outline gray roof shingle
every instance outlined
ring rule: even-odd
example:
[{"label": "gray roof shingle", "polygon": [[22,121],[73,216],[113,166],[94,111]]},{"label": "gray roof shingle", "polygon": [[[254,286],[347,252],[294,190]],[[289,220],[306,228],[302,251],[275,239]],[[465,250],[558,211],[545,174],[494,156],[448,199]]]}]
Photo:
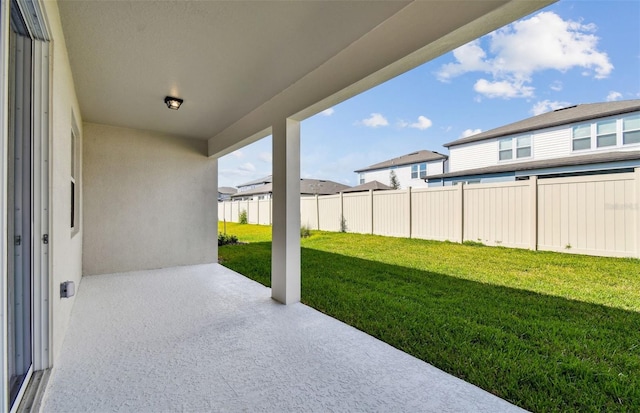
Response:
[{"label": "gray roof shingle", "polygon": [[[338,193],[351,187],[329,180],[307,179],[300,179],[300,193],[303,195],[329,195]],[[267,183],[250,190],[239,192],[233,195],[232,198],[235,198],[260,194],[267,194],[273,192],[273,183]]]},{"label": "gray roof shingle", "polygon": [[542,129],[556,126],[626,113],[640,110],[640,100],[628,100],[624,101],[604,102],[578,105],[560,109],[529,118],[474,135],[456,140],[442,145],[448,147],[479,141]]},{"label": "gray roof shingle", "polygon": [[390,190],[393,188],[380,182],[375,180],[357,186],[345,189],[342,191],[343,193],[356,192],[360,192],[372,190]]},{"label": "gray roof shingle", "polygon": [[356,173],[379,169],[384,169],[393,166],[401,166],[423,162],[447,159],[447,156],[434,151],[423,150],[422,150],[388,160],[354,171]]}]

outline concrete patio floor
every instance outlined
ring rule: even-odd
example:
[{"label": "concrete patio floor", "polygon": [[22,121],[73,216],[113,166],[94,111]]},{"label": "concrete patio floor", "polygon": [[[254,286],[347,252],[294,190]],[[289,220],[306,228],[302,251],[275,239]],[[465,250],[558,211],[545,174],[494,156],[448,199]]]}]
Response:
[{"label": "concrete patio floor", "polygon": [[40,411],[49,412],[341,412],[366,411],[403,412],[515,412],[522,410],[474,386],[441,371],[366,334],[302,304],[283,306],[271,299],[269,289],[217,264],[85,277],[81,283],[61,354],[52,372]]}]

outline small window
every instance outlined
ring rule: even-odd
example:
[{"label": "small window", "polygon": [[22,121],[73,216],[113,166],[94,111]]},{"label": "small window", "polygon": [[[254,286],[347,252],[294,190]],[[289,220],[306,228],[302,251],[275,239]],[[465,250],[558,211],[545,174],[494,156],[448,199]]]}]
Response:
[{"label": "small window", "polygon": [[623,118],[623,145],[634,144],[640,143],[640,115],[634,115]]},{"label": "small window", "polygon": [[572,147],[574,151],[585,150],[591,148],[591,125],[587,124],[585,125],[581,125],[573,127]]},{"label": "small window", "polygon": [[522,136],[516,138],[516,158],[526,158],[531,157],[531,136]]},{"label": "small window", "polygon": [[602,147],[615,146],[616,144],[616,119],[612,120],[605,121],[596,123],[596,144],[598,148]]},{"label": "small window", "polygon": [[422,179],[426,178],[427,174],[427,167],[426,163],[422,163],[420,164],[415,164],[411,166],[411,179],[418,179],[418,178]]},{"label": "small window", "polygon": [[364,173],[360,173],[359,176],[359,184],[361,185],[365,183],[365,175]]},{"label": "small window", "polygon": [[510,138],[508,139],[503,139],[499,141],[499,160],[501,161],[506,160],[510,160],[513,158],[512,147],[512,139]]}]

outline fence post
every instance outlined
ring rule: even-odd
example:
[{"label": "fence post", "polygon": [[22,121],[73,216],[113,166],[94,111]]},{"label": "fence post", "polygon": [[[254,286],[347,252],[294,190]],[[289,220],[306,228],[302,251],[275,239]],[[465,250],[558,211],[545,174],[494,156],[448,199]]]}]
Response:
[{"label": "fence post", "polygon": [[465,185],[463,181],[457,184],[458,188],[458,202],[460,210],[458,216],[459,218],[458,239],[459,244],[464,242],[464,189]]},{"label": "fence post", "polygon": [[369,196],[370,200],[369,204],[370,218],[370,226],[371,230],[370,232],[373,236],[374,232],[374,212],[373,208],[374,202],[373,193],[373,189],[369,189]]},{"label": "fence post", "polygon": [[409,223],[408,230],[408,238],[412,238],[412,187],[410,186],[409,185],[407,193],[408,197],[408,225]]},{"label": "fence post", "polygon": [[636,203],[635,207],[636,211],[636,243],[637,257],[640,258],[640,166],[635,168]]},{"label": "fence post", "polygon": [[315,194],[316,206],[316,218],[317,230],[320,230],[320,221],[319,202],[319,198],[318,194]]},{"label": "fence post", "polygon": [[530,250],[537,251],[538,233],[538,176],[530,176],[529,180],[531,193],[531,202],[530,209],[531,213],[530,244]]},{"label": "fence post", "polygon": [[340,199],[340,215],[339,230],[342,231],[343,227],[344,217],[344,213],[343,196],[343,192],[341,192],[339,193]]}]

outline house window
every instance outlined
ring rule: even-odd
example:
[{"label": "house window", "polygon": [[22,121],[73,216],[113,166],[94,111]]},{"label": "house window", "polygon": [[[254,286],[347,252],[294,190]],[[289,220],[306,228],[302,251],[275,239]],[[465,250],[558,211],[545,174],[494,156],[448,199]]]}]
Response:
[{"label": "house window", "polygon": [[364,173],[360,173],[359,176],[359,184],[361,185],[365,183],[365,175]]},{"label": "house window", "polygon": [[420,164],[415,164],[411,166],[411,179],[418,179],[418,178],[422,179],[426,178],[427,174],[427,165],[426,163],[422,163]]},{"label": "house window", "polygon": [[616,120],[616,119],[599,122],[596,125],[596,144],[598,148],[602,147],[615,146],[617,142],[616,141]]},{"label": "house window", "polygon": [[574,151],[590,149],[591,147],[591,125],[586,124],[573,127],[572,146]]},{"label": "house window", "polygon": [[503,139],[499,141],[499,160],[501,161],[506,160],[510,160],[513,158],[512,147],[512,139],[510,138],[508,139]]},{"label": "house window", "polygon": [[623,127],[622,131],[623,135],[623,145],[632,144],[636,144],[640,143],[640,114],[634,115],[623,118]]},{"label": "house window", "polygon": [[526,158],[531,157],[531,136],[521,136],[516,138],[516,158]]}]

